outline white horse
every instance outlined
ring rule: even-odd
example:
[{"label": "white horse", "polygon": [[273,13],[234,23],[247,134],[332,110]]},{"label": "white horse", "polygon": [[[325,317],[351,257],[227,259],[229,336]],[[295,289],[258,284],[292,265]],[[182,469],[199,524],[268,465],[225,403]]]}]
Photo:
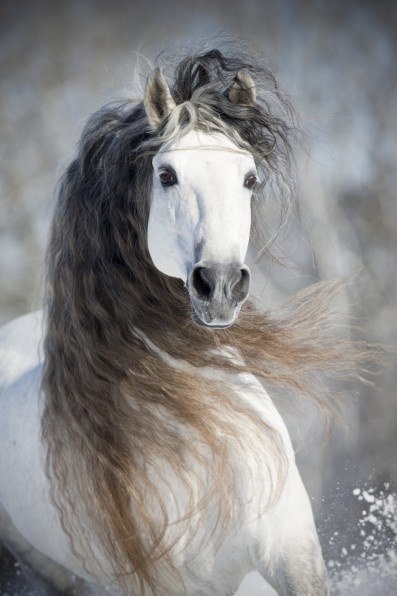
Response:
[{"label": "white horse", "polygon": [[[55,215],[48,257],[48,289],[46,317],[34,312],[8,324],[0,332],[0,541],[55,589],[66,593],[76,587],[70,575],[129,593],[233,595],[247,572],[257,570],[280,595],[321,596],[330,593],[310,503],[295,463],[294,452],[285,424],[256,375],[293,385],[310,356],[305,343],[303,357],[293,327],[269,321],[247,304],[251,276],[245,260],[256,211],[270,178],[285,189],[289,129],[280,117],[272,114],[268,98],[281,99],[270,72],[214,50],[200,56],[190,56],[179,65],[171,89],[159,68],[149,77],[143,104],[107,108],[93,118],[84,133],[78,156],[65,175]],[[296,320],[300,335],[305,324],[307,339],[315,328],[309,306]]]}]

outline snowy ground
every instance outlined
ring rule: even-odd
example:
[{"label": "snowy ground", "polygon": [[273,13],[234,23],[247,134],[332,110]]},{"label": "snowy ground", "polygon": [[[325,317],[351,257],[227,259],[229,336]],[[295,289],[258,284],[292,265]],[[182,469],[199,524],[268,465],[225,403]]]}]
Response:
[{"label": "snowy ground", "polygon": [[[368,487],[362,489],[354,488],[349,496],[344,495],[344,500],[350,500],[350,507],[359,506],[359,516],[355,523],[355,528],[348,528],[342,540],[338,531],[332,531],[336,521],[331,515],[325,524],[319,523],[322,541],[334,546],[335,558],[327,560],[332,596],[397,596],[397,498],[395,494],[387,493],[387,483],[382,491]],[[38,587],[33,587],[25,578],[19,565],[6,553],[0,558],[0,596],[50,596]],[[235,596],[276,596],[274,592],[257,573],[251,573],[245,578]],[[86,595],[100,596],[98,590],[87,589]],[[80,590],[78,596],[84,596]]]}]

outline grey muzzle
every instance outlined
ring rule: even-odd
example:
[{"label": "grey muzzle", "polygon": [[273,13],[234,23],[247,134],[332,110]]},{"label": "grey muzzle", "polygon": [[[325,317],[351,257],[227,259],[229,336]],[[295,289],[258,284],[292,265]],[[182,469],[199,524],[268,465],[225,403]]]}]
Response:
[{"label": "grey muzzle", "polygon": [[195,265],[191,270],[188,282],[188,286],[194,310],[201,323],[208,325],[221,327],[230,325],[235,319],[242,304],[248,296],[250,287],[250,272],[247,266],[236,264],[218,264],[203,262]]}]

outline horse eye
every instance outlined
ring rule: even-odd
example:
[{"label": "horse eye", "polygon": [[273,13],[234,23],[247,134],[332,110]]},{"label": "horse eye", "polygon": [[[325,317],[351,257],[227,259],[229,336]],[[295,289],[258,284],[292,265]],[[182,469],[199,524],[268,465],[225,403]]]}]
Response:
[{"label": "horse eye", "polygon": [[159,175],[160,181],[163,187],[167,187],[176,184],[177,181],[176,174],[169,169],[162,169]]},{"label": "horse eye", "polygon": [[247,188],[251,190],[257,185],[257,176],[254,174],[249,174],[245,180],[244,185]]}]

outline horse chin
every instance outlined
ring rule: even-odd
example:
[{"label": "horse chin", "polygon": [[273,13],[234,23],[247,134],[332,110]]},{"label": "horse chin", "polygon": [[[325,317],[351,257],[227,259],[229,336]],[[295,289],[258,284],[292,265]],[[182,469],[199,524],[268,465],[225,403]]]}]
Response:
[{"label": "horse chin", "polygon": [[203,314],[198,312],[193,302],[192,304],[192,309],[191,313],[193,322],[198,326],[213,329],[226,329],[232,326],[236,320],[239,309],[236,309],[231,320],[227,318],[224,323],[221,319],[217,319],[210,321],[206,320],[207,317]]}]

